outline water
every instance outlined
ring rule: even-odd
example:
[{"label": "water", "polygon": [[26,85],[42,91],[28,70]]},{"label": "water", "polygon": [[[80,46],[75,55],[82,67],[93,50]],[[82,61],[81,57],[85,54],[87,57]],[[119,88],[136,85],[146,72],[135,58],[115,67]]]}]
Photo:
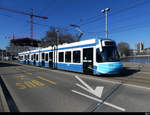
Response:
[{"label": "water", "polygon": [[124,62],[139,63],[150,63],[150,56],[147,56],[143,57],[130,57],[122,59],[121,61]]}]

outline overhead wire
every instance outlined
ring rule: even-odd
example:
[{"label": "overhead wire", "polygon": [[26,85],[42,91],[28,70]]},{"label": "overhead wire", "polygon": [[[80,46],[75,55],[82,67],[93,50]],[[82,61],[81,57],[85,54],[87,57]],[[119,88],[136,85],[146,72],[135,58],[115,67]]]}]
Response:
[{"label": "overhead wire", "polygon": [[[111,29],[110,32],[111,34],[119,32],[127,31],[137,28],[142,27],[140,28],[148,27],[150,26],[145,23],[144,24],[142,23],[138,24],[140,23],[135,23],[137,24],[131,24],[126,26],[122,26],[117,28]],[[137,3],[132,5],[132,6],[125,8],[120,9],[122,10],[117,10],[113,13],[109,15],[112,16],[113,16],[122,12],[128,11],[129,10],[135,8],[140,5],[143,5],[150,2],[149,0],[144,0],[146,1],[138,2],[140,1],[136,2]],[[97,21],[101,19],[98,17],[97,19],[83,24],[80,26],[83,26]],[[103,33],[106,31],[98,31],[100,32],[95,32],[93,33],[99,34],[99,33]],[[130,19],[132,19],[132,15],[131,17],[127,17]],[[91,33],[93,32],[84,32],[87,33]],[[125,20],[128,18],[124,19]],[[119,22],[114,22],[117,23]]]},{"label": "overhead wire", "polygon": [[[146,1],[139,2],[128,7],[119,9],[114,11],[111,11],[113,12],[109,14],[109,16],[113,16],[118,14],[129,10],[135,8],[140,5],[143,5],[150,2],[150,0],[144,0]],[[101,15],[99,15],[92,18],[90,18],[89,17],[90,21],[88,19],[87,22],[80,25],[80,26],[84,26],[89,24],[94,23],[101,20],[102,18],[103,20],[103,16]],[[93,20],[91,20],[91,19],[95,19]]]},{"label": "overhead wire", "polygon": [[[138,1],[137,3],[126,8],[123,8],[113,12],[112,14],[111,12],[109,16],[112,16],[120,13],[131,9],[135,8],[140,5],[146,4],[146,3],[150,2],[149,0],[147,0],[140,2]],[[91,17],[86,20],[89,22],[83,23],[79,26],[89,25],[88,24],[96,22],[104,18],[103,17],[101,14],[100,16],[92,17]],[[49,25],[47,24],[43,24],[35,22],[33,24],[39,25],[42,26],[49,27]],[[64,26],[64,29],[69,30],[67,31],[72,30],[75,28],[71,28],[68,24],[65,28]],[[5,16],[9,17],[14,18],[14,17],[7,15],[2,15]],[[26,23],[31,23],[27,21],[26,21]],[[95,20],[92,20],[93,19]]]}]

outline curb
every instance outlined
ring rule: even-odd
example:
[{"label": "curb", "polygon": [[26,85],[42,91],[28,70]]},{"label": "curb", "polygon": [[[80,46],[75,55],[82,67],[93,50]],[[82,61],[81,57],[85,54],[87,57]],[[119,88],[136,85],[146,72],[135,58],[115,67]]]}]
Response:
[{"label": "curb", "polygon": [[5,83],[2,78],[2,74],[0,77],[0,81],[1,89],[3,93],[2,96],[3,94],[3,98],[1,99],[4,99],[3,106],[5,110],[5,112],[19,112],[18,108],[12,96],[7,88],[6,84]]},{"label": "curb", "polygon": [[7,102],[2,89],[0,84],[0,102],[2,106],[2,111],[0,111],[1,112],[10,112]]}]

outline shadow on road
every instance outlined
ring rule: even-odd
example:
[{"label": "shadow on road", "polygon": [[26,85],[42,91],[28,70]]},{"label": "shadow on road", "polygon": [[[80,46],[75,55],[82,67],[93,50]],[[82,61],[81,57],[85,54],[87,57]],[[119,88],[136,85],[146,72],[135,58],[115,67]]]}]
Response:
[{"label": "shadow on road", "polygon": [[0,62],[0,67],[4,67],[15,66],[19,66],[21,65],[7,63],[3,62]]},{"label": "shadow on road", "polygon": [[140,71],[140,69],[133,69],[124,67],[121,71],[120,74],[112,74],[114,75],[110,74],[109,76],[109,74],[105,75],[100,76],[102,75],[98,76],[100,77],[128,77],[133,74],[134,74]]}]

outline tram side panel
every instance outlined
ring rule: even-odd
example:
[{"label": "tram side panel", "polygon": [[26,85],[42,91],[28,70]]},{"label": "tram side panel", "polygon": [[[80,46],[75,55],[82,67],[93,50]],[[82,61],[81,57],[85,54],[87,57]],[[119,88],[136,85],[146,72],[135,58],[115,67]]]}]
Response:
[{"label": "tram side panel", "polygon": [[83,72],[82,59],[82,50],[81,48],[79,49],[75,49],[63,50],[59,50],[58,52],[58,56],[57,63],[58,61],[57,65],[58,69],[66,70],[68,71]]}]

